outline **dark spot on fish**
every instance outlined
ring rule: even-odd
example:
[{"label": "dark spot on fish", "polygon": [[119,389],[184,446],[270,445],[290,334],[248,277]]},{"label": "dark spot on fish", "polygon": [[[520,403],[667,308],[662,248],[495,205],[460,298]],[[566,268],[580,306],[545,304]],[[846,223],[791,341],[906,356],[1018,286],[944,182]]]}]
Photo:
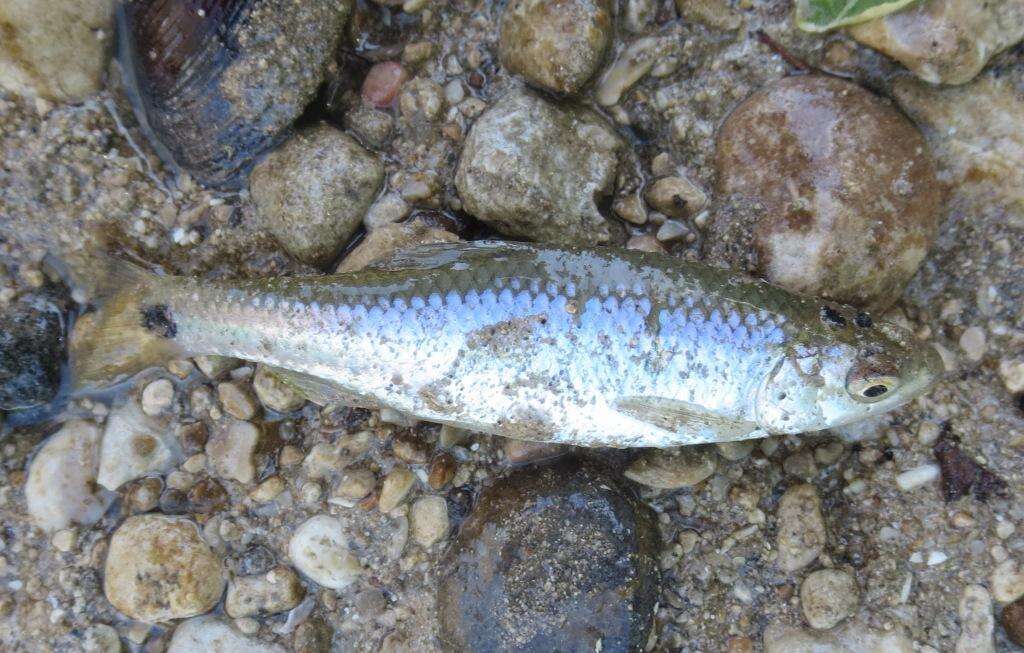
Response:
[{"label": "dark spot on fish", "polygon": [[867,388],[862,391],[863,397],[874,398],[880,396],[888,391],[887,386],[880,384],[874,385]]},{"label": "dark spot on fish", "polygon": [[1007,492],[1007,485],[1005,481],[978,463],[962,451],[956,441],[951,437],[944,436],[934,445],[933,450],[940,467],[944,497],[947,503],[962,498],[970,490],[979,501],[986,502],[991,495],[1005,496]]},{"label": "dark spot on fish", "polygon": [[860,312],[856,314],[854,321],[857,326],[863,328],[869,328],[873,326],[873,320],[870,315],[864,312]]},{"label": "dark spot on fish", "polygon": [[177,327],[170,310],[168,306],[164,304],[157,304],[153,305],[144,306],[140,309],[141,315],[141,322],[143,327],[161,337],[170,339],[175,337],[177,333]]},{"label": "dark spot on fish", "polygon": [[840,314],[832,308],[828,306],[823,306],[821,310],[821,318],[823,322],[836,326],[846,326],[846,319]]}]

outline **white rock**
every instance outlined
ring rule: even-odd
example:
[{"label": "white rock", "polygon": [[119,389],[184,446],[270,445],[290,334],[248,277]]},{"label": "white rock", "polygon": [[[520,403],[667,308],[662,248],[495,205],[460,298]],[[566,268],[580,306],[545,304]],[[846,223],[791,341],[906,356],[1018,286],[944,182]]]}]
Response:
[{"label": "white rock", "polygon": [[299,409],[304,405],[305,399],[290,387],[283,382],[263,365],[259,365],[256,370],[253,381],[253,387],[257,396],[262,404],[269,409],[283,413],[289,413]]},{"label": "white rock", "polygon": [[356,433],[342,435],[333,443],[318,443],[312,447],[303,462],[303,468],[307,475],[313,479],[327,478],[340,472],[346,467],[352,464],[369,449],[373,435],[368,431],[361,431]]},{"label": "white rock", "polygon": [[994,621],[992,613],[992,600],[987,590],[982,585],[968,585],[964,590],[959,603],[959,614],[961,631],[956,644],[955,653],[994,653],[995,649],[993,641]]},{"label": "white rock", "polygon": [[222,356],[210,355],[198,356],[193,359],[196,365],[208,378],[215,379],[229,371],[234,369],[241,365],[241,361],[235,358]]},{"label": "white rock", "polygon": [[4,27],[0,47],[0,86],[26,96],[36,96],[55,101],[78,101],[100,90],[109,52],[109,40],[112,33],[113,0],[6,0],[0,3],[0,24]]},{"label": "white rock", "polygon": [[937,480],[940,474],[940,469],[938,465],[934,464],[926,464],[903,472],[896,477],[896,483],[899,488],[904,491],[909,491]]},{"label": "white rock", "polygon": [[244,383],[236,381],[226,381],[217,385],[218,398],[227,414],[240,420],[249,420],[256,416],[257,410],[257,403],[251,392]]},{"label": "white rock", "polygon": [[263,642],[257,639],[242,634],[233,629],[229,624],[215,617],[197,617],[181,623],[176,629],[166,653],[287,653],[286,649],[276,644]]},{"label": "white rock", "polygon": [[300,525],[292,536],[288,547],[288,551],[294,565],[300,572],[318,584],[331,589],[342,589],[352,583],[361,573],[362,568],[357,558],[349,550],[342,523],[337,519],[328,515],[316,515]]},{"label": "white rock", "polygon": [[155,514],[131,516],[121,524],[111,537],[104,574],[104,593],[112,605],[130,618],[149,623],[194,616],[208,612],[217,604],[223,592],[225,582],[221,560],[203,539],[196,524],[189,519]]},{"label": "white rock", "polygon": [[959,344],[965,355],[971,362],[979,362],[984,356],[987,349],[986,338],[986,334],[983,328],[977,326],[973,326],[966,329],[960,337]]},{"label": "white rock", "polygon": [[158,379],[146,385],[141,396],[142,411],[148,415],[154,416],[163,412],[169,408],[173,402],[174,398],[174,385],[167,379]]},{"label": "white rock", "polygon": [[31,462],[24,491],[29,516],[34,524],[47,531],[55,531],[67,528],[72,524],[91,525],[100,519],[116,495],[95,484],[98,468],[100,431],[93,423],[82,421],[70,421],[62,429],[48,438]]},{"label": "white rock", "polygon": [[425,496],[416,500],[410,508],[409,516],[410,524],[410,533],[414,541],[424,547],[428,547],[448,536],[449,522],[447,504],[443,496]]},{"label": "white rock", "polygon": [[206,452],[216,474],[222,478],[234,480],[244,484],[251,483],[255,477],[254,454],[260,438],[260,430],[250,422],[230,420],[225,424],[220,424],[206,445]]},{"label": "white rock", "polygon": [[105,488],[115,490],[127,482],[152,473],[164,473],[176,467],[184,458],[180,443],[167,423],[145,414],[135,401],[129,401],[122,406],[114,410],[108,418],[103,437],[97,482]]},{"label": "white rock", "polygon": [[815,560],[823,550],[826,540],[825,525],[821,510],[821,502],[816,489],[807,483],[791,487],[780,499],[778,510],[778,528],[777,535],[778,565],[785,572],[793,572],[806,566]]},{"label": "white rock", "polygon": [[403,502],[416,481],[416,475],[406,467],[400,465],[393,468],[383,480],[378,505],[379,510],[385,514],[391,512]]},{"label": "white rock", "polygon": [[1011,393],[1016,394],[1024,392],[1024,359],[1013,359],[1005,358],[1000,361],[999,368],[999,374],[1007,390]]},{"label": "white rock", "polygon": [[991,573],[989,582],[992,594],[996,600],[1002,603],[1010,603],[1024,595],[1024,571],[1015,559],[1007,559],[996,566]]},{"label": "white rock", "polygon": [[624,474],[629,479],[647,486],[660,489],[674,489],[693,486],[705,480],[715,472],[716,460],[710,447],[685,446],[669,449],[647,449],[627,469]]},{"label": "white rock", "polygon": [[800,588],[801,607],[808,622],[813,628],[822,630],[832,628],[855,612],[859,603],[859,589],[853,577],[847,572],[836,569],[822,569],[807,575]]},{"label": "white rock", "polygon": [[867,624],[854,621],[849,621],[839,627],[825,631],[809,631],[780,624],[769,625],[764,634],[764,653],[914,653],[914,643],[899,626],[888,632],[875,630]]}]

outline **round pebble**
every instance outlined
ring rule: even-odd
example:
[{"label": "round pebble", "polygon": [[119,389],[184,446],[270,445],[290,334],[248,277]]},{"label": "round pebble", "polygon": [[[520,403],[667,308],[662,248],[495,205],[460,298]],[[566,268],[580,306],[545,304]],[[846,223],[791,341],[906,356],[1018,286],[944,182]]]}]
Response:
[{"label": "round pebble", "polygon": [[410,534],[414,541],[424,547],[429,547],[447,537],[449,526],[448,508],[445,498],[440,496],[426,496],[418,498],[411,506],[409,512]]},{"label": "round pebble", "polygon": [[172,404],[174,397],[174,386],[168,379],[157,379],[146,386],[142,393],[141,400],[141,404],[143,412],[151,416],[157,415],[167,410]]},{"label": "round pebble", "polygon": [[342,523],[336,518],[326,515],[317,515],[307,520],[296,529],[289,542],[288,553],[297,570],[317,584],[330,589],[339,590],[348,586],[360,575],[362,568],[356,556],[350,552]]},{"label": "round pebble", "polygon": [[822,630],[832,628],[855,612],[859,603],[859,589],[855,580],[849,573],[836,569],[823,569],[810,573],[802,583],[800,590],[801,606],[805,617],[811,627]]}]

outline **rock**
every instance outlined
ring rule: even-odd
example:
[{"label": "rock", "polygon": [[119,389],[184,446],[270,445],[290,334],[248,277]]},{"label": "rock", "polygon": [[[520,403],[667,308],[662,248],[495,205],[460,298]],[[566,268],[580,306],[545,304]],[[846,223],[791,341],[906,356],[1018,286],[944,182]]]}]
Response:
[{"label": "rock", "polygon": [[257,414],[258,407],[256,401],[248,387],[239,381],[228,381],[217,384],[217,394],[222,406],[227,414],[239,420],[252,420]]},{"label": "rock", "polygon": [[305,399],[286,384],[280,381],[276,375],[264,365],[258,365],[253,380],[253,388],[259,400],[266,408],[282,413],[288,413],[296,411],[305,404]]},{"label": "rock", "polygon": [[914,489],[933,482],[939,479],[940,475],[940,467],[935,464],[925,464],[900,473],[895,480],[897,487],[903,491],[910,491]]},{"label": "rock", "polygon": [[382,183],[384,171],[378,158],[345,133],[326,125],[320,125],[301,132],[269,155],[253,169],[249,185],[253,201],[264,226],[290,255],[306,263],[320,266],[331,261],[357,229]]},{"label": "rock", "polygon": [[68,422],[56,433],[47,439],[31,461],[24,489],[27,511],[33,524],[49,532],[65,529],[74,524],[88,526],[98,521],[116,496],[96,483],[99,461],[100,430],[90,422],[76,420]]},{"label": "rock", "polygon": [[589,651],[620,652],[642,650],[647,640],[658,591],[657,553],[661,545],[653,513],[617,480],[596,467],[573,460],[565,460],[545,467],[522,468],[485,488],[442,561],[438,597],[442,641],[453,650],[552,651]]},{"label": "rock", "polygon": [[849,32],[854,39],[900,62],[924,81],[935,84],[963,84],[974,78],[995,55],[1024,38],[1024,2],[1013,0],[1006,2],[980,3],[969,0],[925,0],[900,11],[850,27]]},{"label": "rock", "polygon": [[295,567],[304,575],[314,582],[326,588],[338,590],[345,588],[355,580],[362,571],[362,567],[355,555],[350,552],[341,521],[328,515],[318,515],[309,519],[297,528],[289,541],[288,552]]},{"label": "rock", "polygon": [[[994,72],[981,75],[967,87],[936,87],[907,76],[893,81],[892,94],[901,107],[922,130],[936,158],[942,179],[955,191],[950,199],[957,202],[965,213],[1005,211],[1008,215],[995,218],[1024,229],[1024,218],[1020,218],[1020,207],[1024,200],[1024,100],[1011,77]],[[955,239],[952,248],[960,248],[960,241]]]},{"label": "rock", "polygon": [[1000,621],[1004,628],[1008,637],[1011,641],[1019,646],[1024,646],[1024,601],[1018,600],[1005,607],[1002,612]]},{"label": "rock", "polygon": [[[23,296],[17,301],[0,311],[0,410],[11,410],[45,404],[57,394],[61,380],[61,364],[64,359],[66,327],[64,302],[56,293],[39,292]],[[7,36],[5,31],[4,42],[0,42],[0,83],[4,75],[3,54]],[[0,26],[7,27],[3,22],[4,5],[0,3]],[[33,3],[21,2],[30,14]],[[55,3],[45,2],[48,7]]]},{"label": "rock", "polygon": [[646,449],[627,469],[624,475],[631,480],[650,487],[669,490],[696,485],[713,474],[716,468],[716,461],[711,449],[707,447],[684,446],[672,449]]},{"label": "rock", "polygon": [[964,588],[959,604],[960,634],[956,642],[955,653],[995,653],[995,647],[993,642],[994,620],[992,613],[991,597],[986,589],[980,585],[969,585]]},{"label": "rock", "polygon": [[265,574],[252,576],[243,576],[237,577],[229,583],[225,603],[225,610],[228,615],[234,618],[278,613],[287,611],[299,604],[305,595],[305,591],[297,575],[288,567],[276,567]]},{"label": "rock", "polygon": [[330,502],[345,505],[351,505],[370,494],[376,486],[376,478],[371,470],[363,468],[347,470],[335,488]]},{"label": "rock", "polygon": [[739,441],[716,443],[715,446],[720,456],[726,460],[732,462],[740,461],[748,457],[756,447],[758,442],[757,440],[741,440]]},{"label": "rock", "polygon": [[1002,561],[994,568],[989,579],[989,585],[995,599],[1002,603],[1008,603],[1016,601],[1024,596],[1024,568],[1013,558]]},{"label": "rock", "polygon": [[530,83],[547,90],[562,94],[575,94],[592,77],[599,67],[611,41],[613,29],[613,9],[609,0],[511,0],[504,9],[500,22],[499,54],[503,65],[511,72],[521,75]]},{"label": "rock", "polygon": [[81,100],[101,90],[110,51],[110,38],[113,34],[113,0],[10,0],[0,3],[0,23],[3,27],[3,39],[0,43],[0,86],[25,96],[38,96],[55,102],[71,102]]},{"label": "rock", "polygon": [[840,627],[826,631],[807,631],[779,624],[770,625],[764,632],[764,653],[911,653],[915,651],[914,643],[899,626],[890,631],[878,631],[864,623],[849,621]]},{"label": "rock", "polygon": [[974,362],[978,362],[984,357],[987,347],[985,330],[981,327],[973,326],[964,330],[959,340],[960,347],[969,361]]},{"label": "rock", "polygon": [[884,309],[896,299],[931,247],[937,228],[940,191],[924,140],[912,123],[881,99],[853,83],[831,77],[811,75],[785,78],[754,93],[732,112],[719,131],[716,152],[718,191],[728,204],[712,221],[706,245],[709,258],[736,268],[748,268],[788,289],[876,310]]},{"label": "rock", "polygon": [[342,260],[337,269],[338,273],[360,270],[372,263],[386,258],[396,252],[405,249],[410,249],[420,245],[436,243],[456,242],[460,239],[456,235],[442,229],[431,227],[417,221],[381,226],[369,232],[360,244],[356,247]]},{"label": "rock", "polygon": [[206,453],[215,473],[223,479],[234,480],[244,484],[251,483],[255,477],[255,469],[254,454],[260,439],[260,429],[250,422],[240,421],[231,419],[219,425],[206,445]]},{"label": "rock", "polygon": [[390,143],[394,128],[394,119],[389,112],[377,109],[365,104],[360,104],[344,113],[345,126],[365,145],[372,148],[383,149]]},{"label": "rock", "polygon": [[362,98],[368,104],[377,109],[387,108],[393,104],[399,93],[403,84],[409,79],[409,75],[401,63],[393,61],[384,61],[372,66],[364,79],[361,91]]},{"label": "rock", "polygon": [[705,207],[707,203],[707,195],[702,190],[687,179],[681,177],[669,176],[655,180],[645,191],[645,199],[652,208],[670,217],[681,218],[694,215]]},{"label": "rock", "polygon": [[856,612],[859,604],[859,589],[855,580],[849,573],[836,569],[821,569],[808,575],[801,584],[800,593],[801,606],[805,617],[812,628],[823,630],[832,628]]},{"label": "rock", "polygon": [[998,371],[1004,385],[1009,392],[1013,394],[1018,394],[1024,392],[1024,359],[1017,359],[1005,358],[1000,361]]},{"label": "rock", "polygon": [[418,77],[404,85],[399,96],[398,105],[400,113],[409,129],[416,133],[423,133],[430,123],[437,121],[441,116],[441,111],[443,107],[443,90],[439,84],[426,77]]},{"label": "rock", "polygon": [[613,64],[609,66],[598,82],[596,92],[596,99],[601,106],[609,107],[619,103],[627,91],[642,78],[652,71],[658,61],[666,58],[673,46],[671,38],[644,37],[636,40],[618,54]]},{"label": "rock", "polygon": [[814,486],[807,484],[799,484],[788,489],[779,501],[776,545],[778,553],[777,564],[784,572],[791,573],[809,565],[823,552],[826,541],[826,533],[824,520],[822,516],[820,498]]},{"label": "rock", "polygon": [[201,514],[211,514],[226,509],[230,502],[230,497],[222,485],[214,479],[206,477],[193,484],[188,490],[186,496],[189,512]]},{"label": "rock", "polygon": [[369,231],[397,223],[406,218],[412,212],[412,206],[407,202],[396,192],[389,192],[378,198],[369,209],[364,219],[364,224]]},{"label": "rock", "polygon": [[146,415],[153,416],[159,415],[165,411],[172,405],[174,398],[174,385],[167,379],[158,379],[146,385],[141,395],[141,404],[142,410]]},{"label": "rock", "polygon": [[322,619],[314,618],[299,624],[295,631],[292,644],[292,650],[296,653],[331,653],[331,646],[333,635],[333,630]]},{"label": "rock", "polygon": [[268,478],[260,483],[249,495],[253,500],[259,503],[267,503],[277,498],[287,487],[285,480],[279,476],[274,475]]},{"label": "rock", "polygon": [[303,466],[307,476],[313,479],[327,478],[336,474],[359,459],[370,447],[372,435],[369,431],[360,431],[355,433],[342,435],[333,443],[319,443],[313,446],[303,462]]},{"label": "rock", "polygon": [[732,7],[727,0],[675,0],[675,4],[680,14],[685,20],[702,24],[715,29],[724,30],[735,30],[743,23],[743,14]]},{"label": "rock", "polygon": [[149,514],[128,517],[111,536],[104,574],[104,592],[112,605],[130,618],[149,623],[189,617],[202,614],[212,609],[221,598],[225,582],[221,561],[204,541],[196,524],[185,518]]},{"label": "rock", "polygon": [[408,467],[397,465],[385,476],[382,486],[378,506],[382,513],[389,513],[402,503],[415,483],[417,478]]},{"label": "rock", "polygon": [[414,501],[409,511],[410,534],[415,542],[424,547],[428,547],[446,538],[448,534],[449,526],[448,510],[445,498],[440,496],[424,496]]},{"label": "rock", "polygon": [[216,380],[226,373],[237,368],[242,364],[241,360],[231,357],[212,355],[197,356],[193,359],[196,365],[204,375],[211,379]]},{"label": "rock", "polygon": [[590,245],[610,240],[609,226],[597,207],[596,200],[611,193],[616,173],[618,155],[625,144],[604,120],[588,109],[555,105],[529,90],[515,90],[504,96],[476,120],[466,138],[456,173],[456,187],[467,211],[504,234],[542,242]]},{"label": "rock", "polygon": [[225,622],[215,617],[197,617],[182,623],[176,628],[166,653],[286,653],[286,649],[276,644],[266,643],[238,632]]},{"label": "rock", "polygon": [[121,407],[112,411],[108,418],[103,437],[97,482],[108,490],[115,490],[125,483],[152,473],[162,474],[171,470],[185,459],[179,440],[167,423],[144,414],[139,405],[130,399]]}]

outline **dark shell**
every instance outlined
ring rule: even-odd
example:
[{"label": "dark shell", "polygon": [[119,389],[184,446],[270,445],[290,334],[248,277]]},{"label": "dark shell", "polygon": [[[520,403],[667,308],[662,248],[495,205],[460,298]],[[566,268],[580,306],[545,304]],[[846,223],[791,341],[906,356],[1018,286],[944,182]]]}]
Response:
[{"label": "dark shell", "polygon": [[351,9],[350,3],[333,0],[310,0],[296,3],[292,0],[139,0],[122,4],[118,11],[119,55],[127,89],[140,123],[162,158],[176,168],[185,170],[207,186],[239,186],[243,174],[260,155],[284,138],[288,129],[314,96],[336,48]]}]

